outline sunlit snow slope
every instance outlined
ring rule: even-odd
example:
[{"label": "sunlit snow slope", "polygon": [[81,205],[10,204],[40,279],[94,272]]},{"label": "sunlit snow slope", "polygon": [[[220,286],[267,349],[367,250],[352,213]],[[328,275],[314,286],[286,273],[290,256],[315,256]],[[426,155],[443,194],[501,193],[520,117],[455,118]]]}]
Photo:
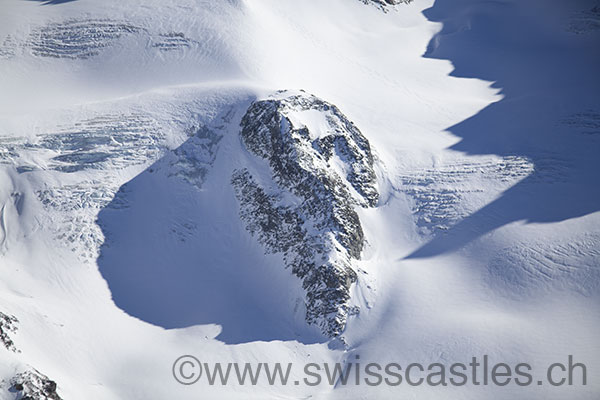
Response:
[{"label": "sunlit snow slope", "polygon": [[[594,0],[416,0],[412,2],[347,0],[131,0],[0,0],[0,399],[21,399],[24,391],[39,399],[295,398],[360,399],[597,399],[600,394],[600,149],[600,5]],[[302,384],[304,363],[356,362],[450,364],[485,355],[497,362],[532,364],[536,376],[533,385],[393,386]],[[174,360],[188,353],[207,363],[295,363],[290,384],[209,385],[205,379],[189,386],[178,384],[171,373]],[[556,387],[538,383],[549,364],[566,361],[569,355],[587,366],[588,384]]]}]

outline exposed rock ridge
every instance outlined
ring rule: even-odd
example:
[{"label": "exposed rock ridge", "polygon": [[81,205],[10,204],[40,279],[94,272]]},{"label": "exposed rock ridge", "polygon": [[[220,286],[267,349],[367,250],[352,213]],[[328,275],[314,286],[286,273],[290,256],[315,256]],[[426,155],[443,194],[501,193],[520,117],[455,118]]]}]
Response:
[{"label": "exposed rock ridge", "polygon": [[0,342],[4,347],[10,351],[17,352],[16,348],[13,341],[9,335],[11,333],[15,333],[17,330],[18,319],[14,316],[5,314],[0,311]]},{"label": "exposed rock ridge", "polygon": [[62,400],[62,398],[57,392],[57,383],[35,369],[32,368],[24,372],[19,373],[10,380],[10,385],[9,392],[18,393],[18,399],[27,400]]},{"label": "exposed rock ridge", "polygon": [[377,6],[385,12],[387,12],[389,7],[401,4],[407,4],[412,2],[414,0],[359,0],[361,1],[365,4],[373,4]]},{"label": "exposed rock ridge", "polygon": [[252,155],[267,162],[269,166],[268,177],[253,174],[249,169],[235,170],[232,180],[241,209],[241,217],[250,233],[257,237],[268,253],[283,253],[286,267],[291,267],[293,274],[300,278],[306,294],[306,319],[308,323],[317,325],[327,337],[339,336],[344,328],[349,314],[358,311],[349,305],[350,287],[356,280],[356,273],[352,266],[352,260],[359,260],[365,239],[355,206],[374,207],[379,199],[373,167],[374,162],[369,143],[356,126],[343,115],[338,108],[311,95],[281,92],[278,98],[254,102],[241,121],[241,140]]}]

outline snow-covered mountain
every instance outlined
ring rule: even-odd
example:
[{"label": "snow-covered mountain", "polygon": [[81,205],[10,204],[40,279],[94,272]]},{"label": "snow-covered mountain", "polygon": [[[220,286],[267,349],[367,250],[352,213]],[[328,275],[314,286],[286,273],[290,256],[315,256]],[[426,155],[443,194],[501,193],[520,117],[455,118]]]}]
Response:
[{"label": "snow-covered mountain", "polygon": [[[267,398],[596,399],[600,393],[597,377],[600,367],[600,161],[600,5],[596,1],[484,0],[180,0],[174,1],[0,0],[0,399],[66,399]],[[495,363],[532,365],[531,384],[419,385],[332,381],[306,385],[304,365],[391,365],[467,363],[486,354]],[[208,369],[194,385],[182,385],[173,377],[175,359],[191,354],[203,363],[294,363],[289,383],[208,384]],[[552,386],[545,369],[554,362],[567,363],[569,356],[586,367],[587,384]]]}]

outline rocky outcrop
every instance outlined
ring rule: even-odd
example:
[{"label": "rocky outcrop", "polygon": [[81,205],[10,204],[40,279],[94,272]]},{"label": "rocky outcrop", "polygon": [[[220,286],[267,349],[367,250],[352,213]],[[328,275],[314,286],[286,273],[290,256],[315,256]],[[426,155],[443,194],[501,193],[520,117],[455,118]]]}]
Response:
[{"label": "rocky outcrop", "polygon": [[310,95],[282,92],[274,99],[254,102],[241,121],[241,138],[244,145],[253,156],[269,164],[266,178],[260,171],[252,171],[248,168],[235,171],[231,180],[241,207],[240,214],[249,232],[259,240],[269,253],[283,253],[286,266],[291,267],[292,273],[301,279],[306,295],[306,319],[308,323],[317,325],[327,337],[338,336],[344,329],[348,315],[356,310],[349,306],[350,287],[356,280],[356,274],[352,266],[352,260],[360,259],[365,240],[359,217],[355,210],[356,206],[371,207],[376,205],[379,196],[373,167],[374,161],[369,143],[356,126],[345,117],[337,107]]},{"label": "rocky outcrop", "polygon": [[18,393],[21,400],[62,400],[62,399],[57,392],[57,383],[33,368],[30,370],[20,373],[13,377],[10,381],[10,391]]},{"label": "rocky outcrop", "polygon": [[386,11],[389,6],[392,6],[400,4],[407,4],[412,2],[414,0],[361,0],[363,3],[368,4],[374,4],[378,6],[383,10]]},{"label": "rocky outcrop", "polygon": [[402,3],[409,3],[413,0],[371,0],[378,3],[385,3],[390,5],[394,5]]},{"label": "rocky outcrop", "polygon": [[15,345],[9,334],[17,332],[17,326],[18,320],[16,317],[9,315],[0,312],[0,342],[4,347],[10,351],[17,352]]}]

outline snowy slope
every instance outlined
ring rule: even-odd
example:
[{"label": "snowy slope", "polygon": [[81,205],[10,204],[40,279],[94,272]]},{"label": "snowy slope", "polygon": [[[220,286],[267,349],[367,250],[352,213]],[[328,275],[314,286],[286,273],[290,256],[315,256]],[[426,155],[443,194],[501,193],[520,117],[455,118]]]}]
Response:
[{"label": "snowy slope", "polygon": [[[13,383],[25,380],[64,399],[267,398],[547,398],[595,399],[599,395],[600,332],[600,187],[597,156],[600,148],[599,12],[595,1],[418,0],[405,4],[356,0],[184,0],[178,1],[0,0],[0,399],[21,398]],[[302,366],[309,362],[395,362],[402,365],[463,362],[487,354],[497,362],[528,362],[543,377],[544,367],[572,356],[588,368],[588,386],[467,386],[458,387],[338,385],[208,385],[204,379],[189,387],[177,383],[172,376],[173,361],[189,353],[208,363],[296,363],[291,381],[302,380]],[[248,136],[262,130],[286,145],[287,158]],[[259,112],[277,103],[276,124]],[[325,273],[312,275],[320,263],[331,266]],[[260,203],[247,193],[260,193],[269,201]],[[238,184],[252,181],[261,192]],[[308,272],[295,268],[297,258]]]}]

